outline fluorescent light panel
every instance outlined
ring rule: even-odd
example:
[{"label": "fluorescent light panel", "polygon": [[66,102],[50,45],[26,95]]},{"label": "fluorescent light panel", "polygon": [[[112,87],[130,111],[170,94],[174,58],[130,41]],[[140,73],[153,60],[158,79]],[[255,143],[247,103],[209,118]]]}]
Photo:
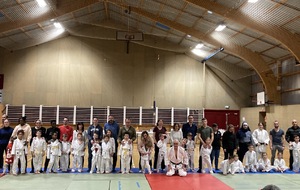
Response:
[{"label": "fluorescent light panel", "polygon": [[40,7],[44,7],[47,6],[47,2],[46,4],[45,0],[36,0],[38,4]]},{"label": "fluorescent light panel", "polygon": [[195,48],[200,49],[205,45],[201,43],[199,44],[197,44]]},{"label": "fluorescent light panel", "polygon": [[217,31],[221,31],[225,29],[226,27],[226,25],[222,24],[221,24],[214,30]]},{"label": "fluorescent light panel", "polygon": [[249,3],[255,3],[259,0],[248,0]]},{"label": "fluorescent light panel", "polygon": [[59,22],[55,22],[54,25],[56,28],[61,29],[63,28],[61,24]]}]

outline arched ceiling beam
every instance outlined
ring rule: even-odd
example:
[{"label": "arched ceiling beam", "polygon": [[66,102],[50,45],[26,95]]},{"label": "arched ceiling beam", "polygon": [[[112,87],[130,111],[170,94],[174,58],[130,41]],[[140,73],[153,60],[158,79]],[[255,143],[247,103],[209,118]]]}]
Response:
[{"label": "arched ceiling beam", "polygon": [[[224,47],[226,52],[227,52],[243,59],[253,66],[255,70],[261,78],[264,84],[266,92],[268,96],[268,100],[272,101],[275,103],[280,103],[280,94],[277,90],[277,82],[276,78],[273,73],[270,69],[267,64],[258,53],[253,52],[246,48],[235,44],[229,41],[222,40],[222,43],[216,39],[211,36],[213,35],[207,35],[189,27],[180,24],[164,18],[160,17],[136,7],[131,7],[131,11],[156,22],[166,25],[174,29],[191,35],[201,40],[202,41],[212,45],[216,47],[220,47],[220,46]],[[121,4],[115,0],[109,0],[109,2],[114,4],[127,10],[128,6]]]},{"label": "arched ceiling beam", "polygon": [[0,24],[0,33],[6,32],[17,29],[34,24],[35,24],[51,20],[52,19],[75,11],[90,5],[101,2],[102,1],[96,0],[65,0],[63,1],[58,1],[55,8],[53,8],[43,15],[29,19],[24,19],[13,22],[8,23],[6,22]]},{"label": "arched ceiling beam", "polygon": [[297,60],[300,60],[300,36],[295,34],[293,34],[287,30],[284,30],[286,29],[275,26],[271,26],[264,23],[260,23],[253,19],[251,19],[246,15],[241,12],[241,11],[234,9],[229,10],[229,8],[217,3],[217,2],[213,1],[201,0],[185,0],[185,1],[195,5],[211,11],[216,14],[220,15],[239,24],[243,25],[253,30],[255,30],[265,34],[270,37],[274,38],[280,42],[295,56]]}]

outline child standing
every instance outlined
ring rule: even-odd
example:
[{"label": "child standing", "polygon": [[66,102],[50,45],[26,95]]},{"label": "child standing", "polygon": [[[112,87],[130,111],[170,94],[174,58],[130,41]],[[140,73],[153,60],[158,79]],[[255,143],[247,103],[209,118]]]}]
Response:
[{"label": "child standing", "polygon": [[39,174],[42,167],[43,159],[44,156],[46,151],[46,142],[44,138],[43,136],[42,138],[42,132],[41,130],[37,130],[36,133],[36,137],[34,137],[31,146],[31,152],[33,160],[33,164],[35,171],[33,171],[37,174]]},{"label": "child standing", "polygon": [[226,174],[231,173],[231,165],[234,160],[234,157],[233,156],[229,156],[229,159],[223,160],[220,165],[220,171],[221,171],[223,175],[228,175]]},{"label": "child standing", "polygon": [[73,169],[70,171],[75,172],[76,170],[76,164],[78,167],[78,172],[81,173],[82,171],[82,157],[84,156],[85,144],[82,138],[82,133],[78,133],[77,135],[77,139],[72,142],[71,149],[73,157]]},{"label": "child standing", "polygon": [[212,174],[213,173],[212,168],[210,157],[211,151],[212,153],[211,139],[208,137],[205,141],[205,145],[204,143],[201,147],[200,154],[202,158],[202,173],[206,173],[205,168],[205,164],[209,170],[209,172]]},{"label": "child standing", "polygon": [[190,131],[187,135],[187,140],[185,146],[186,144],[186,149],[189,161],[189,169],[192,171],[194,171],[194,155],[195,143],[193,139],[193,136],[191,132]]},{"label": "child standing", "polygon": [[293,149],[293,171],[295,172],[299,172],[300,162],[300,149],[299,136],[297,135],[295,135],[294,140],[294,142],[290,142],[290,145],[289,146],[292,151]]},{"label": "child standing", "polygon": [[281,172],[281,173],[285,172],[288,168],[286,165],[285,161],[286,160],[282,159],[282,153],[280,152],[279,151],[277,155],[277,159],[275,159],[274,163],[274,167],[277,172]]},{"label": "child standing", "polygon": [[218,170],[218,164],[220,152],[222,136],[221,132],[218,129],[218,125],[215,123],[214,122],[212,126],[213,130],[214,136],[212,144],[212,152],[210,156],[211,157],[211,161],[212,165],[214,160],[215,167],[215,170]]},{"label": "child standing", "polygon": [[256,151],[255,153],[254,148],[252,144],[248,145],[248,150],[245,155],[245,171],[248,172],[257,172],[257,160]]},{"label": "child standing", "polygon": [[[116,150],[115,144],[115,140],[112,136],[112,132],[109,128],[106,132],[107,136],[108,135],[110,143],[111,143],[112,149],[110,162],[112,163],[110,163],[111,167],[113,166],[113,155],[114,155],[116,151],[115,148]],[[111,172],[113,168],[112,168],[110,170]]]},{"label": "child standing", "polygon": [[264,172],[268,172],[272,170],[274,168],[271,165],[271,163],[267,156],[267,153],[262,153],[262,157],[263,158],[259,159],[258,164],[258,170]]},{"label": "child standing", "polygon": [[238,155],[234,155],[234,161],[232,162],[230,168],[231,166],[231,174],[240,173],[245,173],[243,164],[239,159]]},{"label": "child standing", "polygon": [[[130,162],[132,154],[132,143],[129,143],[129,133],[127,132],[124,133],[124,138],[121,142],[121,144],[119,154],[121,157],[121,168],[122,174],[129,173],[130,167]],[[126,171],[125,169],[126,167]]]},{"label": "child standing", "polygon": [[8,173],[11,173],[12,171],[13,161],[14,159],[12,155],[12,148],[14,140],[13,137],[11,137],[8,144],[6,148],[6,155],[5,164],[3,168],[3,172],[1,176],[5,175],[6,174],[6,170],[8,169]]},{"label": "child standing", "polygon": [[[100,173],[101,158],[101,151],[100,140],[98,138],[94,138],[92,148],[91,146],[92,156],[93,154],[92,160],[92,164],[90,172],[92,174],[96,166],[97,172],[98,173]],[[96,134],[98,137],[97,133],[93,133]]]},{"label": "child standing", "polygon": [[71,149],[71,145],[69,141],[68,140],[68,134],[63,134],[63,136],[61,144],[62,151],[60,159],[60,165],[62,172],[67,172],[69,163],[69,156]]},{"label": "child standing", "polygon": [[50,159],[49,165],[48,167],[48,171],[50,174],[53,170],[53,173],[57,173],[59,158],[61,155],[61,144],[57,138],[58,136],[56,132],[53,132],[52,137],[51,141],[50,139],[50,144],[48,145],[47,158]]},{"label": "child standing", "polygon": [[152,149],[151,151],[152,147],[150,147],[145,144],[141,144],[140,149],[139,147],[140,157],[142,170],[145,175],[145,168],[147,168],[149,174],[153,173],[151,171],[151,170],[149,162],[150,160]]},{"label": "child standing", "polygon": [[112,148],[111,144],[109,140],[109,136],[107,135],[105,135],[103,140],[102,143],[102,154],[101,167],[101,171],[99,172],[104,173],[109,173],[111,172],[110,167],[111,169],[111,158]]},{"label": "child standing", "polygon": [[18,165],[19,160],[20,160],[21,166],[21,174],[25,174],[26,165],[25,154],[26,156],[28,152],[26,140],[23,139],[24,133],[24,131],[23,130],[19,130],[17,133],[17,139],[13,142],[12,151],[12,156],[14,157],[13,166],[13,175],[17,175],[17,171]]},{"label": "child standing", "polygon": [[157,173],[159,173],[159,169],[161,168],[161,163],[166,161],[167,147],[167,138],[166,134],[160,133],[159,136],[160,140],[157,142],[157,146],[159,149],[157,165],[156,170],[157,168]]}]

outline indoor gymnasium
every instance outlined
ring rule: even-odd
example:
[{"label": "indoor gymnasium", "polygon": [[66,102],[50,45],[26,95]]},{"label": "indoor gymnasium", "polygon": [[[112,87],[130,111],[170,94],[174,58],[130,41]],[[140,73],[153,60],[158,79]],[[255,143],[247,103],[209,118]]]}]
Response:
[{"label": "indoor gymnasium", "polygon": [[258,190],[299,189],[300,149],[300,114],[300,0],[0,0],[0,115],[2,119],[0,125],[0,190],[75,190],[79,189],[134,190]]}]

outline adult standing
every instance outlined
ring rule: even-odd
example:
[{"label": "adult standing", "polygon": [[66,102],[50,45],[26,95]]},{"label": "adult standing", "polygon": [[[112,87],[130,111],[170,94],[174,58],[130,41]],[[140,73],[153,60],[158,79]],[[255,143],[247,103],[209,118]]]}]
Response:
[{"label": "adult standing", "polygon": [[64,117],[63,121],[63,125],[62,125],[58,127],[60,131],[60,136],[59,140],[62,141],[63,139],[63,135],[66,134],[68,135],[68,137],[67,141],[71,143],[73,139],[73,127],[69,125],[69,121],[68,117]]},{"label": "adult standing", "polygon": [[119,130],[120,132],[119,124],[115,121],[113,116],[109,114],[108,121],[109,122],[105,123],[104,128],[105,133],[107,133],[107,130],[110,130],[112,133],[112,137],[114,138],[115,142],[115,150],[113,156],[113,161],[112,172],[113,172],[117,171],[115,169],[117,161],[118,145],[118,140]]},{"label": "adult standing", "polygon": [[[136,132],[135,128],[131,126],[131,120],[128,118],[126,118],[125,121],[125,126],[122,127],[119,132],[118,137],[118,142],[121,143],[123,142],[124,137],[125,133],[128,133],[129,135],[129,142],[127,143],[132,144],[136,139]],[[130,167],[131,169],[132,163],[132,158],[131,156]],[[131,170],[130,171],[131,173]]]},{"label": "adult standing", "polygon": [[181,142],[183,138],[183,134],[181,130],[180,131],[180,127],[179,123],[175,123],[173,127],[173,129],[170,133],[171,146],[173,146],[174,139],[175,141],[176,139],[180,142]]},{"label": "adult standing", "polygon": [[[201,146],[205,144],[206,144],[205,141],[208,137],[209,138],[211,139],[211,143],[208,145],[212,146],[212,142],[214,141],[214,134],[213,130],[209,125],[208,127],[208,122],[206,118],[202,118],[202,125],[197,131],[197,136],[200,141],[199,152],[200,152]],[[197,172],[199,173],[203,172],[201,171],[202,167],[202,157],[200,153],[199,159],[199,168]]]},{"label": "adult standing", "polygon": [[182,128],[183,138],[187,139],[185,138],[187,138],[187,134],[190,133],[192,133],[193,137],[192,135],[192,140],[194,140],[195,135],[196,137],[197,131],[197,126],[194,122],[194,119],[192,115],[189,115],[188,118],[188,122],[184,124],[183,124]]},{"label": "adult standing", "polygon": [[[296,134],[297,135],[300,136],[300,127],[298,125],[297,120],[293,119],[295,120],[292,120],[292,125],[286,132],[286,137],[285,135],[286,140],[289,144],[293,142],[294,142],[294,138]],[[289,163],[289,167],[291,171],[293,168],[293,150],[289,150],[290,154]]]},{"label": "adult standing", "polygon": [[[154,168],[156,168],[157,164],[159,149],[157,145],[157,143],[159,140],[159,135],[162,134],[166,134],[167,130],[163,125],[163,120],[161,119],[159,119],[156,126],[153,130],[153,138],[155,146],[154,163]],[[164,169],[165,167],[164,161],[161,165],[161,168]],[[156,171],[156,169],[153,170]]]},{"label": "adult standing", "polygon": [[266,148],[270,141],[268,132],[265,130],[263,125],[260,121],[260,123],[258,123],[258,128],[253,131],[252,136],[255,147],[255,150],[257,154],[257,159],[258,161],[261,157],[262,159],[262,154],[266,152]]},{"label": "adult standing", "polygon": [[87,133],[88,143],[88,172],[92,171],[91,170],[92,162],[92,152],[91,148],[94,142],[93,141],[93,136],[95,132],[97,134],[99,139],[102,139],[103,135],[103,129],[99,124],[98,118],[94,117],[93,120],[93,124],[89,126]]},{"label": "adult standing", "polygon": [[[20,117],[18,121],[19,124],[14,128],[12,135],[13,138],[17,138],[17,135],[18,131],[22,130],[24,131],[23,140],[25,140],[26,146],[28,146],[28,144],[30,141],[32,137],[32,133],[30,125],[26,123],[26,116],[22,116],[24,117]],[[25,168],[26,168],[27,168],[27,155],[25,155]],[[19,168],[21,168],[20,161],[19,163]],[[26,173],[26,169],[25,169],[25,170]]]},{"label": "adult standing", "polygon": [[236,135],[234,129],[234,127],[231,123],[230,125],[229,123],[228,128],[223,134],[222,139],[222,145],[224,153],[224,160],[228,159],[230,157],[228,156],[233,156],[234,152],[234,151],[237,147],[237,142]]},{"label": "adult standing", "polygon": [[2,170],[3,166],[3,161],[4,161],[3,156],[4,150],[6,154],[6,148],[10,139],[11,136],[13,132],[13,128],[10,127],[10,124],[8,119],[5,119],[3,122],[3,126],[4,127],[0,128],[0,167]]},{"label": "adult standing", "polygon": [[214,136],[212,144],[212,151],[210,156],[211,160],[211,164],[213,164],[213,160],[215,164],[215,170],[218,170],[218,163],[220,152],[222,136],[221,132],[218,130],[218,126],[217,123],[213,123],[212,126]]},{"label": "adult standing", "polygon": [[238,131],[236,135],[237,143],[238,141],[237,153],[240,161],[243,162],[243,159],[245,154],[248,150],[248,146],[249,144],[253,144],[253,141],[251,131],[247,122],[244,121],[241,126],[241,127]]},{"label": "adult standing", "polygon": [[284,139],[284,132],[283,130],[279,128],[279,122],[277,121],[274,122],[274,127],[270,132],[270,142],[271,156],[271,165],[274,165],[275,155],[276,155],[276,151],[279,152],[283,153],[284,147],[284,143],[283,145]]},{"label": "adult standing", "polygon": [[[46,128],[42,127],[42,123],[41,120],[37,119],[35,122],[35,126],[31,128],[32,137],[30,141],[30,147],[32,143],[34,137],[36,137],[36,133],[39,129],[41,132],[41,136],[44,137],[45,137],[46,132]],[[33,159],[31,159],[31,169],[30,173],[34,173],[34,170]]]},{"label": "adult standing", "polygon": [[[60,136],[60,131],[56,124],[56,120],[51,120],[50,123],[51,127],[46,130],[45,138],[46,142],[48,145],[51,144],[51,143],[52,136],[55,132],[59,138]],[[50,159],[50,158],[48,159],[46,155],[46,157],[44,167],[44,174],[47,170],[48,166]]]}]

